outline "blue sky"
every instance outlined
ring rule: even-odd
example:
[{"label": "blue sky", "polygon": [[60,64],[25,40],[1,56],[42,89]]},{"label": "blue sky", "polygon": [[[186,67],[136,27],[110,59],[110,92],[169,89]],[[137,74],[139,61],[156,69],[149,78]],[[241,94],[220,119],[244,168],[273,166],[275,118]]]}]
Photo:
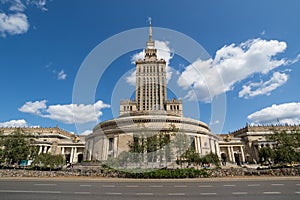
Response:
[{"label": "blue sky", "polygon": [[[299,87],[300,29],[298,19],[300,19],[300,1],[241,1],[235,0],[219,1],[186,1],[182,3],[174,3],[174,1],[121,1],[78,0],[74,1],[44,0],[0,0],[0,68],[1,72],[0,85],[1,92],[0,111],[0,126],[31,126],[52,127],[57,125],[66,130],[80,134],[87,130],[91,130],[98,122],[113,118],[117,116],[119,98],[129,98],[133,94],[117,93],[124,87],[132,91],[133,85],[128,78],[134,78],[134,66],[132,62],[133,57],[141,55],[141,49],[122,54],[110,64],[102,75],[94,95],[94,103],[74,102],[74,83],[86,57],[102,42],[124,31],[147,27],[150,15],[154,28],[164,28],[182,33],[202,46],[211,57],[207,60],[202,59],[199,51],[199,58],[190,62],[175,53],[181,50],[172,48],[176,40],[172,43],[168,36],[156,38],[154,29],[153,36],[160,48],[166,52],[160,56],[168,60],[172,75],[169,85],[177,89],[174,96],[184,100],[184,115],[201,120],[210,125],[215,133],[226,133],[240,128],[247,124],[262,124],[279,123],[300,124],[300,100]],[[116,50],[108,47],[105,55],[99,55],[99,59]],[[136,41],[126,41],[132,44]],[[141,37],[147,38],[147,34]]]}]

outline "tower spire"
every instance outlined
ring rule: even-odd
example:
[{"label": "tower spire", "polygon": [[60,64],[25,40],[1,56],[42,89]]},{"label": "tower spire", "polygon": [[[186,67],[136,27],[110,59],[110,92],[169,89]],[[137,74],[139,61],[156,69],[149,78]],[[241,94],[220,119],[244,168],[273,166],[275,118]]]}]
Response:
[{"label": "tower spire", "polygon": [[150,16],[148,20],[149,22],[149,41],[152,42],[152,20]]},{"label": "tower spire", "polygon": [[154,47],[154,41],[152,39],[152,21],[151,17],[148,18],[149,24],[149,38],[147,42],[147,49],[153,49]]}]

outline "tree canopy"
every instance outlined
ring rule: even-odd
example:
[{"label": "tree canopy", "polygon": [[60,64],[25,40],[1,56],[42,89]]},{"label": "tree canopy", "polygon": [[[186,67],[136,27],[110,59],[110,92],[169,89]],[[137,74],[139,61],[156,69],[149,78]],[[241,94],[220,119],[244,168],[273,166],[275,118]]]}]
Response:
[{"label": "tree canopy", "polygon": [[261,148],[259,152],[259,156],[262,161],[264,160],[266,161],[269,159],[274,160],[274,163],[290,163],[300,161],[300,154],[299,150],[300,146],[300,130],[288,131],[282,130],[284,131],[274,131],[274,134],[268,135],[267,140],[271,142],[275,142],[272,149],[267,147],[263,148]]},{"label": "tree canopy", "polygon": [[3,148],[0,148],[0,160],[3,164],[4,161],[7,164],[14,164],[21,160],[25,160],[33,157],[37,154],[37,150],[36,147],[31,145],[30,140],[31,136],[20,129],[16,129],[15,131],[9,134],[0,134],[0,146]]}]

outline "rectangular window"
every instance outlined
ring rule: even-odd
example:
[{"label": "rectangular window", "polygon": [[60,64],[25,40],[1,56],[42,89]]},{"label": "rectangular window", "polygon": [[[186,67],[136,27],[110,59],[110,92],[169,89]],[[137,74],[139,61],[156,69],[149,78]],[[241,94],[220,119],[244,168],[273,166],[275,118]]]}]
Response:
[{"label": "rectangular window", "polygon": [[109,151],[112,151],[113,149],[114,138],[109,138]]}]

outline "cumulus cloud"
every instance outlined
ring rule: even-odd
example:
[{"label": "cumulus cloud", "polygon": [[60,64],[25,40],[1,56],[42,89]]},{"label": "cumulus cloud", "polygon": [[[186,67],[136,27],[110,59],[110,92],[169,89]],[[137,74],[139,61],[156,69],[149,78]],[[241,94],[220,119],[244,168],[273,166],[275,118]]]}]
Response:
[{"label": "cumulus cloud", "polygon": [[272,105],[271,107],[267,107],[260,110],[249,115],[248,118],[250,120],[255,124],[260,124],[273,123],[280,122],[278,123],[296,124],[300,124],[300,102],[292,102],[290,103],[286,103],[277,105],[277,104]]},{"label": "cumulus cloud", "polygon": [[82,124],[90,122],[96,122],[102,114],[102,109],[111,107],[109,105],[104,103],[100,100],[93,104],[69,104],[61,105],[59,104],[46,106],[46,100],[41,100],[43,101],[27,102],[18,110],[23,112],[37,115],[41,117],[47,118],[61,122],[67,124],[79,123]]},{"label": "cumulus cloud", "polygon": [[239,97],[242,97],[247,98],[256,96],[261,95],[270,95],[271,91],[275,90],[276,89],[288,81],[288,75],[285,73],[274,72],[273,75],[270,80],[269,80],[265,82],[262,81],[258,82],[253,82],[248,85],[243,85],[243,89],[239,92]]},{"label": "cumulus cloud", "polygon": [[4,37],[7,35],[14,35],[23,34],[27,32],[30,26],[29,23],[27,15],[25,13],[26,7],[32,5],[44,11],[48,9],[45,8],[47,1],[45,0],[23,0],[25,1],[19,0],[0,0],[0,4],[8,4],[9,6],[8,10],[0,10],[0,36]]},{"label": "cumulus cloud", "polygon": [[48,101],[44,100],[41,100],[43,101],[27,102],[23,105],[23,106],[18,109],[19,111],[23,112],[37,115],[41,115],[47,107],[46,102]]},{"label": "cumulus cloud", "polygon": [[[26,7],[22,2],[21,0],[11,0],[11,2],[10,0],[11,4],[9,8],[10,12],[11,11],[23,12],[26,8]],[[9,2],[8,0],[6,1]],[[4,0],[3,2],[5,2]]]},{"label": "cumulus cloud", "polygon": [[83,132],[79,135],[88,135],[92,133],[94,131],[90,130],[87,130]]},{"label": "cumulus cloud", "polygon": [[2,36],[6,36],[6,34],[15,35],[25,33],[28,31],[29,25],[26,15],[22,13],[10,14],[0,13],[0,32]]},{"label": "cumulus cloud", "polygon": [[65,80],[67,76],[67,74],[63,71],[65,70],[61,70],[61,71],[57,73],[57,79],[60,80]]},{"label": "cumulus cloud", "polygon": [[28,127],[28,126],[27,122],[23,119],[19,119],[21,120],[12,120],[5,122],[0,122],[0,127]]},{"label": "cumulus cloud", "polygon": [[[155,47],[157,50],[157,58],[159,59],[163,58],[166,62],[167,69],[167,73],[166,76],[167,82],[171,79],[172,75],[172,71],[169,65],[171,58],[172,60],[173,55],[171,50],[169,47],[169,42],[167,41],[161,41],[155,40]],[[144,50],[133,55],[131,59],[131,63],[133,64],[139,59],[144,59],[145,54]],[[131,85],[135,85],[136,77],[136,71],[134,71],[134,72],[129,75],[131,76],[126,77],[126,82],[130,84]]]},{"label": "cumulus cloud", "polygon": [[[189,100],[197,100],[205,102],[210,102],[214,97],[231,90],[233,90],[235,84],[251,76],[251,75],[259,73],[263,75],[280,66],[284,66],[290,64],[291,61],[284,59],[277,59],[276,56],[280,53],[284,52],[287,46],[285,42],[274,40],[265,40],[257,38],[259,39],[249,40],[239,45],[233,44],[223,47],[217,51],[215,57],[207,60],[197,60],[187,67],[181,74],[177,82],[180,86],[188,91],[185,98]],[[270,80],[270,82],[265,84],[265,87],[272,85],[272,81],[276,80]],[[242,92],[241,96],[245,96],[247,87],[244,92]],[[284,79],[283,74],[279,74],[280,78]],[[266,91],[272,88],[265,88]]]}]

